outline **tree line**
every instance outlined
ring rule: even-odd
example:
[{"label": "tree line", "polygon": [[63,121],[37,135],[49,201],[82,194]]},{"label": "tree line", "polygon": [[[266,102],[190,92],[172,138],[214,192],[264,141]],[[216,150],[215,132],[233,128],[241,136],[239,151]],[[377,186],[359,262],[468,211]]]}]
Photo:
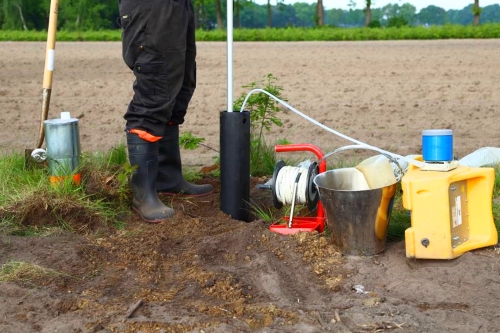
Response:
[{"label": "tree line", "polygon": [[[465,25],[500,22],[500,5],[496,4],[479,8],[479,0],[460,10],[448,10],[432,5],[417,12],[415,7],[409,3],[399,4],[391,4],[378,8],[371,8],[372,1],[364,0],[362,9],[356,8],[356,4],[351,0],[349,9],[324,9],[321,0],[314,4],[298,2],[286,5],[282,0],[268,0],[266,4],[260,5],[250,0],[233,0],[235,28],[296,27],[334,26],[339,27],[350,27],[369,26],[373,27],[415,25],[437,25],[454,24]],[[58,29],[72,31],[85,30],[120,29],[118,0],[66,0],[59,2]],[[0,0],[0,28],[6,30],[46,30],[48,23],[50,0]],[[197,27],[203,29],[225,29],[226,0],[194,0]]]}]

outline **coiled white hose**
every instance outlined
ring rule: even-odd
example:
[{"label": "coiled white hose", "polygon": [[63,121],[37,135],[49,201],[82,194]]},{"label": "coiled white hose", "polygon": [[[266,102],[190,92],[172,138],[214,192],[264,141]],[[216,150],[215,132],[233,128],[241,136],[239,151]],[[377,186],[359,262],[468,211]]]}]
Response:
[{"label": "coiled white hose", "polygon": [[[291,204],[294,202],[300,204],[306,204],[307,200],[307,191],[308,185],[307,181],[308,177],[308,168],[285,166],[280,169],[276,178],[275,190],[277,199],[283,204]],[[298,178],[296,193],[294,199],[294,188],[297,178]]]}]

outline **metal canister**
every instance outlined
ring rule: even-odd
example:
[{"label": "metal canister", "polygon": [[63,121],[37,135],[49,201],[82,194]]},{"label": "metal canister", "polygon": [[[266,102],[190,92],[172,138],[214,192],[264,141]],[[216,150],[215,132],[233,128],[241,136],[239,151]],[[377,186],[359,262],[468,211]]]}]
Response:
[{"label": "metal canister", "polygon": [[44,120],[44,128],[46,140],[48,164],[49,165],[50,181],[54,183],[71,177],[79,185],[81,176],[78,171],[79,161],[81,151],[80,146],[78,119],[71,117],[69,112],[62,112],[60,118]]}]

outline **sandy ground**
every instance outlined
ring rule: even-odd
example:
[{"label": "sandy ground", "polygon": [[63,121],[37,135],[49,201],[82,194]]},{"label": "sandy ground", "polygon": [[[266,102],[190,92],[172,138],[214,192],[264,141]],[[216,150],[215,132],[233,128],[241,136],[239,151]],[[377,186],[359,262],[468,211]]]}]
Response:
[{"label": "sandy ground", "polygon": [[[249,91],[243,85],[263,79],[269,72],[277,77],[283,89],[283,95],[293,107],[331,128],[360,141],[404,155],[420,152],[422,129],[451,128],[454,132],[454,154],[461,157],[481,147],[499,145],[500,134],[495,117],[500,103],[500,68],[498,64],[500,40],[439,40],[435,41],[416,41],[309,43],[236,43],[234,47],[234,98]],[[120,43],[61,43],[56,46],[55,69],[49,118],[58,118],[61,111],[71,111],[72,115],[80,117],[82,151],[105,150],[124,141],[124,122],[122,116],[132,95],[131,85],[134,77],[121,60]],[[0,106],[3,116],[0,120],[3,129],[0,139],[1,151],[19,151],[36,146],[41,109],[41,94],[45,43],[3,43],[0,52]],[[226,109],[226,43],[198,43],[198,87],[192,102],[183,130],[205,138],[208,146],[219,149],[219,112]],[[294,143],[311,142],[327,152],[350,142],[320,128],[292,112],[281,115],[286,124],[283,128],[273,130],[267,137],[271,143],[276,139],[286,139]],[[196,154],[184,154],[185,163],[195,165],[209,165],[216,153],[208,149],[199,149]]]},{"label": "sandy ground", "polygon": [[[93,229],[91,215],[77,214],[62,216],[77,228],[79,222],[84,232],[65,232],[47,237],[24,237],[0,234],[0,264],[16,261],[32,263],[63,273],[37,279],[13,282],[0,282],[0,333],[51,332],[385,332],[499,332],[500,254],[496,248],[477,249],[451,261],[406,259],[404,241],[389,242],[384,252],[377,256],[363,257],[341,255],[332,245],[327,234],[300,234],[289,238],[269,232],[268,224],[261,220],[245,223],[233,220],[221,213],[218,181],[214,180],[215,194],[195,200],[167,199],[176,209],[176,216],[162,225],[145,225],[134,215],[126,218],[125,230]],[[402,154],[420,153],[422,129],[449,128],[454,130],[455,154],[460,157],[484,146],[497,146],[499,141],[496,119],[500,102],[500,40],[462,41],[441,41],[366,42],[358,43],[239,43],[235,45],[235,96],[247,91],[240,86],[262,79],[268,72],[278,77],[290,104],[326,125],[354,138]],[[131,96],[132,75],[120,60],[120,43],[58,43],[50,119],[67,110],[79,117],[83,152],[106,150],[124,141],[122,114]],[[44,43],[2,43],[0,50],[0,107],[2,111],[0,145],[2,152],[22,151],[36,144],[40,114]],[[199,43],[199,84],[183,130],[206,138],[206,144],[217,149],[219,137],[219,112],[225,108],[226,96],[225,43]],[[315,144],[325,152],[349,143],[309,123],[293,113],[286,112],[284,129],[272,131],[271,137]],[[216,153],[208,149],[199,149],[195,152],[183,152],[187,165],[210,165]],[[25,217],[25,223],[42,227],[56,220],[49,206]],[[252,199],[270,206],[269,196],[252,188]],[[367,293],[356,293],[355,285],[363,285]]]}]

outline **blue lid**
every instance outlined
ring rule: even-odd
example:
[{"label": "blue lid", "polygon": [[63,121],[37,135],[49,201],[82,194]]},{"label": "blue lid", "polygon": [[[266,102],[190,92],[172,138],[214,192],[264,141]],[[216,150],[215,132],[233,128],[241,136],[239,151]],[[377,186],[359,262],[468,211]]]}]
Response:
[{"label": "blue lid", "polygon": [[453,133],[454,132],[450,129],[431,129],[429,130],[423,130],[422,133],[423,136],[443,136],[452,135]]}]

